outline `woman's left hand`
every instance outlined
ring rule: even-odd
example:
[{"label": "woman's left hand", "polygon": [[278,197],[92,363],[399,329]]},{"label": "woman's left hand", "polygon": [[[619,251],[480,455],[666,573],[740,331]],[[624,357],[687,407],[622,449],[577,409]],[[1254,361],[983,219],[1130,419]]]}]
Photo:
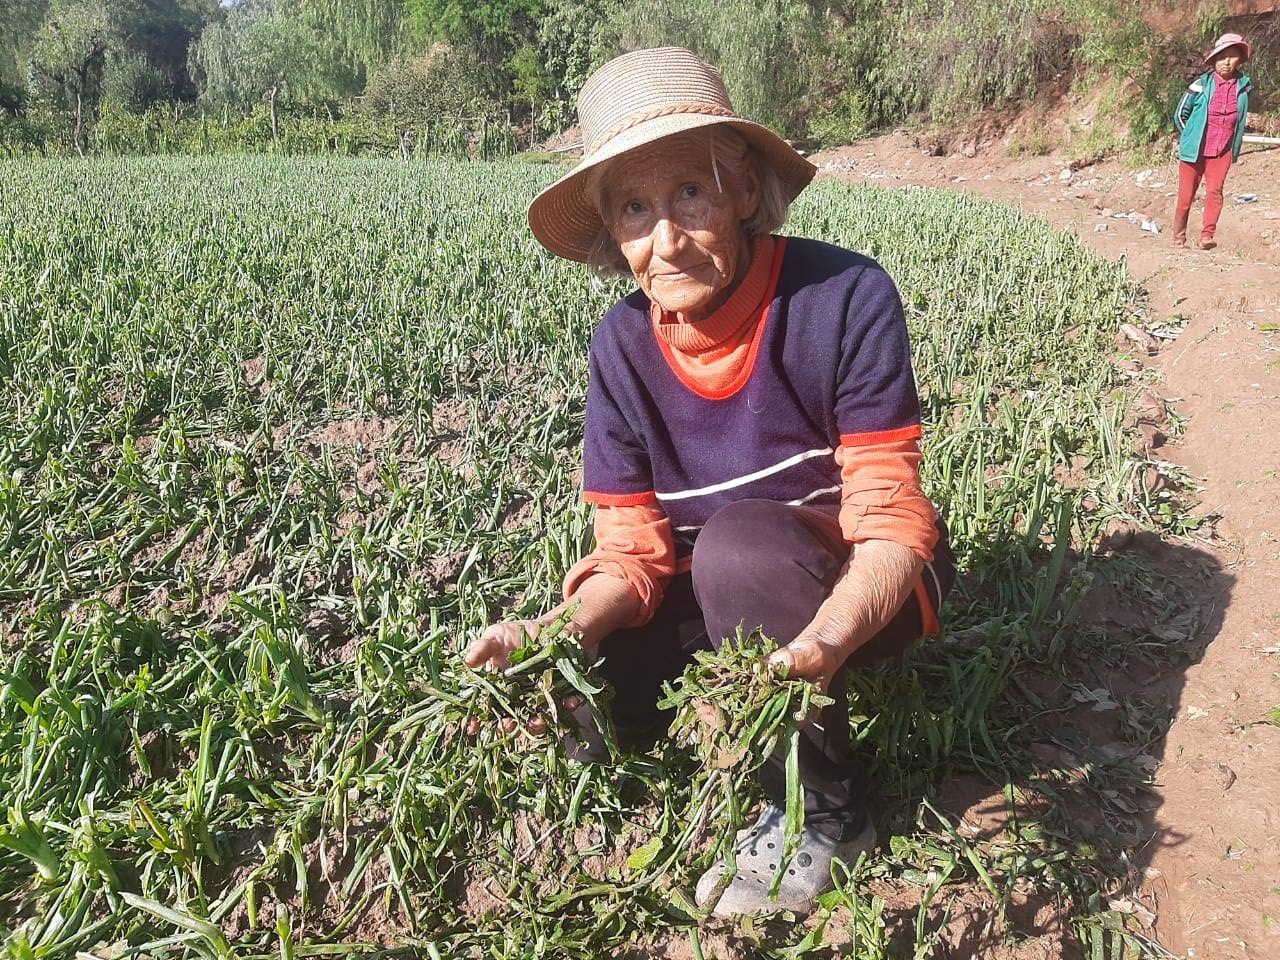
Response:
[{"label": "woman's left hand", "polygon": [[852,653],[874,636],[905,603],[923,567],[923,561],[909,548],[891,541],[870,540],[858,544],[853,550],[827,600],[823,603],[814,619],[793,642],[770,655],[770,662],[785,667],[788,676],[805,678],[819,685],[825,694],[833,678]]},{"label": "woman's left hand", "polygon": [[783,670],[786,677],[807,679],[816,684],[825,693],[828,689],[832,679],[847,657],[843,649],[834,643],[815,638],[801,637],[770,655],[769,662],[774,668]]}]

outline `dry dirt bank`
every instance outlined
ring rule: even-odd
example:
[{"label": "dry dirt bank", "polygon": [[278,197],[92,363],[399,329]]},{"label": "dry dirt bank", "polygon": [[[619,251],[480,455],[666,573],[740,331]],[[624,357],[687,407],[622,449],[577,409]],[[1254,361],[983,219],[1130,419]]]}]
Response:
[{"label": "dry dirt bank", "polygon": [[[1149,676],[1117,678],[1117,683],[1168,696],[1177,718],[1154,754],[1160,759],[1148,841],[1139,856],[1149,868],[1149,899],[1156,906],[1158,939],[1174,954],[1191,958],[1280,958],[1280,729],[1257,722],[1280,703],[1280,348],[1280,151],[1248,153],[1231,173],[1216,251],[1176,250],[1170,238],[1176,163],[1136,170],[1114,160],[1068,173],[1061,157],[928,156],[901,132],[814,157],[824,174],[889,186],[923,186],[970,191],[1018,206],[1082,237],[1103,256],[1126,259],[1133,276],[1150,291],[1150,323],[1187,318],[1182,333],[1143,358],[1182,432],[1150,453],[1183,467],[1197,483],[1201,512],[1211,518],[1182,545],[1196,548],[1155,558],[1193,594],[1198,612],[1192,661]],[[1144,217],[1159,225],[1159,235],[1142,230]],[[1257,195],[1251,203],[1234,202],[1242,194]],[[1192,213],[1193,232],[1199,225],[1199,204]]]}]

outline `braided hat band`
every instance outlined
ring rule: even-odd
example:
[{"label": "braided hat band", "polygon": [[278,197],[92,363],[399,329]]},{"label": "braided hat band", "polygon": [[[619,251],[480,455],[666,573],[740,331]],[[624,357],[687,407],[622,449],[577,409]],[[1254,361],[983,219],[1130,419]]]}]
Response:
[{"label": "braided hat band", "polygon": [[620,155],[661,138],[714,125],[728,125],[740,133],[762,161],[775,171],[790,201],[810,182],[817,169],[767,127],[737,116],[719,72],[690,51],[676,46],[635,51],[606,63],[589,78],[579,94],[578,113],[584,141],[583,158],[575,168],[539,194],[529,206],[528,219],[535,238],[554,254],[586,263],[603,223],[586,190],[586,172]]},{"label": "braided hat band", "polygon": [[592,143],[606,143],[615,136],[647,121],[680,114],[699,114],[709,116],[734,117],[733,110],[697,103],[679,103],[642,111],[624,119],[608,130],[594,138]]}]

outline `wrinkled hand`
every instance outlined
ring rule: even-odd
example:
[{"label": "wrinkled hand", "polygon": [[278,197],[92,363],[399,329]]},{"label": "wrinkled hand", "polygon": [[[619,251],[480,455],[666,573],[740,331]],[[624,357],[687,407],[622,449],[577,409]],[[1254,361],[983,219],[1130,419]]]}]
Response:
[{"label": "wrinkled hand", "polygon": [[827,692],[833,677],[847,659],[845,652],[835,644],[818,639],[798,638],[769,656],[769,666],[781,671],[785,677],[806,679],[816,684],[823,693]]},{"label": "wrinkled hand", "polygon": [[[491,625],[482,632],[481,636],[471,643],[463,654],[463,660],[469,668],[496,671],[510,667],[509,655],[525,644],[528,637],[536,639],[540,632],[547,625],[537,620],[516,620]],[[547,725],[544,719],[535,718],[526,725],[526,731],[538,737],[547,732]],[[465,720],[464,729],[467,736],[476,736],[481,728],[481,719],[472,715]],[[571,713],[579,708],[583,702],[579,696],[569,696],[562,703],[562,708]],[[518,725],[513,718],[505,718],[499,722],[503,732],[509,734],[516,732]]]},{"label": "wrinkled hand", "polygon": [[514,620],[490,625],[464,652],[463,659],[467,666],[473,669],[500,670],[508,668],[510,654],[521,647],[529,637],[535,639],[546,625],[537,620]]}]

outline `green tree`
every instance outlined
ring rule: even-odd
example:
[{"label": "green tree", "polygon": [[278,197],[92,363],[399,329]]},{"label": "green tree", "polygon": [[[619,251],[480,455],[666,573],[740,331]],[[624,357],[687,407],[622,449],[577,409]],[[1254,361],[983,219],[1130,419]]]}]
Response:
[{"label": "green tree", "polygon": [[305,25],[324,49],[327,58],[359,76],[361,85],[374,70],[402,56],[406,51],[406,40],[409,34],[406,0],[284,0],[278,9]]},{"label": "green tree", "polygon": [[719,68],[737,109],[753,119],[785,132],[797,128],[797,109],[809,91],[815,55],[822,50],[821,20],[808,0],[637,0],[617,6],[600,38],[616,52],[641,47],[676,45],[687,47]]},{"label": "green tree", "polygon": [[380,68],[371,76],[359,103],[359,111],[374,117],[392,117],[401,128],[423,127],[442,120],[453,121],[472,118],[492,112],[494,104],[486,98],[479,76],[479,65],[463,53],[442,49],[423,57],[393,61]]},{"label": "green tree", "polygon": [[59,0],[50,9],[34,40],[30,63],[33,81],[41,93],[72,113],[74,120],[72,138],[77,151],[83,152],[86,140],[87,126],[96,115],[102,99],[108,50],[118,39],[117,27],[106,5],[100,0]]},{"label": "green tree", "polygon": [[412,30],[419,39],[435,40],[479,46],[495,42],[510,48],[530,39],[536,31],[537,22],[544,12],[543,0],[480,0],[474,3],[467,0],[407,0],[408,19]]},{"label": "green tree", "polygon": [[174,99],[174,86],[171,80],[165,73],[153,66],[145,56],[129,51],[113,51],[108,57],[105,80],[104,100],[118,104],[132,114],[142,114],[155,105]]},{"label": "green tree", "polygon": [[531,70],[527,53],[519,60],[514,60],[521,49],[533,43],[537,35],[538,23],[545,10],[544,0],[482,0],[478,2],[463,0],[405,0],[411,36],[418,42],[445,42],[457,50],[464,50],[479,61],[490,98],[506,101],[512,94],[514,81],[518,77],[524,92],[541,84],[540,71]]},{"label": "green tree", "polygon": [[0,114],[16,115],[22,110],[27,98],[27,68],[31,48],[49,5],[49,0],[0,0]]},{"label": "green tree", "polygon": [[538,124],[545,129],[561,129],[573,122],[576,96],[590,73],[617,52],[616,38],[610,31],[610,23],[622,10],[621,0],[548,0],[544,15],[539,22],[536,45],[543,81],[538,91],[542,99]]},{"label": "green tree", "polygon": [[191,49],[191,68],[201,87],[202,98],[213,106],[230,106],[247,112],[260,103],[266,103],[269,110],[273,140],[279,137],[279,110],[284,106],[328,102],[353,91],[354,78],[326,54],[316,35],[297,20],[268,3],[245,3],[232,9],[224,22],[208,26]]},{"label": "green tree", "polygon": [[67,0],[0,0],[0,112],[19,113],[30,92],[45,94],[54,105],[71,111],[74,98],[52,74],[63,75],[65,65],[75,58],[75,30],[96,25],[96,32],[105,37],[106,51],[94,50],[93,59],[101,68],[100,86],[105,88],[105,96],[119,96],[132,103],[170,99],[193,99],[196,91],[186,71],[188,46],[205,25],[223,15],[218,0],[97,0],[93,3],[72,3]]},{"label": "green tree", "polygon": [[188,71],[188,52],[191,45],[207,25],[221,20],[224,11],[217,0],[112,0],[118,7],[117,15],[124,41],[129,51],[144,59],[149,66],[166,78],[172,89],[169,96],[181,100],[194,100],[197,91]]}]

